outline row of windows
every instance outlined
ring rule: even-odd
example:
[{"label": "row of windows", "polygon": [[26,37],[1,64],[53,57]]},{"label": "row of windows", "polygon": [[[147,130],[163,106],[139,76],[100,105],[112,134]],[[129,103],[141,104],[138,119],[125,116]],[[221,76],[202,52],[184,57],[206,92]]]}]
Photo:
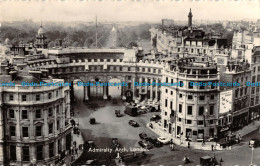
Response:
[{"label": "row of windows", "polygon": [[[198,115],[207,115],[205,114],[213,115],[214,113],[214,107],[215,106],[211,105],[209,111],[204,108],[206,107],[200,106],[199,108]],[[193,113],[193,106],[187,106],[187,115],[192,115]],[[179,113],[182,113],[182,104],[179,104]]]},{"label": "row of windows", "polygon": [[[199,100],[204,101],[205,100],[205,96],[201,95],[200,97],[199,95]],[[193,95],[188,95],[187,99],[188,97],[188,100],[192,100],[193,99]],[[214,95],[211,95],[210,98],[210,100],[214,100]],[[179,98],[182,98],[183,96],[183,94],[179,94]],[[168,89],[166,89],[165,93],[168,93]],[[171,91],[171,95],[173,95],[173,91]]]},{"label": "row of windows", "polygon": [[[42,118],[42,111],[41,109],[37,109],[36,111],[35,109],[35,117],[36,119],[41,118]],[[15,119],[15,113],[13,109],[9,109],[9,118],[14,119]],[[26,110],[22,110],[22,119],[28,119],[28,111]],[[51,117],[53,116],[53,109],[51,106],[48,110],[48,116]],[[60,112],[60,107],[58,104],[56,107],[56,113],[59,114]]]},{"label": "row of windows", "polygon": [[[37,125],[35,128],[35,135],[36,137],[41,136],[42,136],[42,127],[41,125]],[[29,127],[22,127],[22,137],[29,137]],[[10,126],[10,136],[16,136],[16,126]],[[49,134],[53,134],[53,123],[49,123],[48,126],[48,130]],[[58,119],[57,121],[57,130],[61,129],[60,128],[60,123]]]},{"label": "row of windows", "polygon": [[[204,125],[206,122],[207,121],[201,120],[195,120],[197,123],[197,125]],[[188,124],[192,124],[192,120],[186,119],[186,122],[184,123]],[[214,120],[209,120],[209,124],[214,124]],[[183,120],[180,118],[178,118],[178,121],[180,122]]]},{"label": "row of windows", "polygon": [[[28,146],[23,146],[22,149],[22,161],[30,161],[30,147]],[[43,145],[38,145],[36,148],[36,160],[43,160]],[[12,161],[16,161],[17,159],[16,154],[17,156],[16,146],[12,145],[10,145],[10,160]],[[48,145],[49,151],[49,158],[53,157],[54,155],[54,144],[53,142]]]},{"label": "row of windows", "polygon": [[[41,99],[41,95],[40,94],[36,94],[35,97],[35,101],[40,101]],[[21,101],[27,101],[27,95],[21,95]],[[14,95],[13,94],[9,94],[9,101],[14,101]],[[53,95],[52,93],[48,93],[48,99],[52,99]],[[59,91],[56,91],[56,97],[60,96],[59,95]]]}]

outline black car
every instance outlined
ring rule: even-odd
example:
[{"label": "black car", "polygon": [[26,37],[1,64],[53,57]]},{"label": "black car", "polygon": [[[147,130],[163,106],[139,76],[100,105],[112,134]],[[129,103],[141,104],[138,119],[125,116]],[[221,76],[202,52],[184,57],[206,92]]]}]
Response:
[{"label": "black car", "polygon": [[144,139],[148,137],[146,133],[142,132],[144,133],[140,133],[139,136],[141,139]]},{"label": "black car", "polygon": [[92,148],[91,149],[95,147],[94,141],[93,140],[89,140],[85,142],[86,149]]},{"label": "black car", "polygon": [[257,139],[251,139],[249,142],[249,146],[253,148],[259,147],[260,145],[260,141]]},{"label": "black car", "polygon": [[151,143],[147,141],[139,141],[138,144],[142,147],[146,149],[152,149],[153,147]]},{"label": "black car", "polygon": [[129,125],[133,126],[134,127],[139,127],[139,124],[133,120],[129,120]]},{"label": "black car", "polygon": [[112,138],[112,146],[115,150],[115,148],[119,148],[119,146],[120,146],[118,142],[118,138]]},{"label": "black car", "polygon": [[151,137],[153,138],[149,138],[149,140],[155,147],[159,147],[163,146],[163,143],[159,142],[156,137]]},{"label": "black car", "polygon": [[161,116],[159,115],[153,115],[150,119],[150,121],[157,121],[161,119]]}]

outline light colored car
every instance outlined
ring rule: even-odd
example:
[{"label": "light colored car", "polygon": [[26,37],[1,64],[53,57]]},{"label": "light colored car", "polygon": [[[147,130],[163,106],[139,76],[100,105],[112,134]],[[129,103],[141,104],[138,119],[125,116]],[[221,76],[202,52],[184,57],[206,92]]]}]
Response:
[{"label": "light colored car", "polygon": [[159,137],[157,140],[162,143],[165,144],[169,144],[170,142],[170,140],[164,137]]}]

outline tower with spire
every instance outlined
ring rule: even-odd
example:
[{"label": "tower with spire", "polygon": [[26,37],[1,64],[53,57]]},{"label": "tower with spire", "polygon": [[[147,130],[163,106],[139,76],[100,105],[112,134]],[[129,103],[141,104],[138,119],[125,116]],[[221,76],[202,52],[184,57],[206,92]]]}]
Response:
[{"label": "tower with spire", "polygon": [[188,15],[188,26],[189,28],[192,27],[192,19],[193,15],[192,14],[191,9],[190,7],[190,11]]}]

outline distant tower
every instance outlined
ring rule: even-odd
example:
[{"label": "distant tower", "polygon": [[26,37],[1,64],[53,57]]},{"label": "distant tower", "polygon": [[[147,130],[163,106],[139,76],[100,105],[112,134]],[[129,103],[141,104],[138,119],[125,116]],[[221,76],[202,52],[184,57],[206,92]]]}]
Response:
[{"label": "distant tower", "polygon": [[188,15],[188,27],[192,27],[192,20],[193,14],[192,16],[191,8],[190,11]]},{"label": "distant tower", "polygon": [[113,26],[111,33],[112,38],[113,42],[113,47],[116,47],[117,45],[117,35],[116,28]]},{"label": "distant tower", "polygon": [[43,25],[41,25],[38,31],[38,34],[36,36],[36,42],[35,46],[36,44],[36,48],[42,48],[46,49],[48,44],[47,44],[46,40],[47,38],[44,30],[42,26]]}]

